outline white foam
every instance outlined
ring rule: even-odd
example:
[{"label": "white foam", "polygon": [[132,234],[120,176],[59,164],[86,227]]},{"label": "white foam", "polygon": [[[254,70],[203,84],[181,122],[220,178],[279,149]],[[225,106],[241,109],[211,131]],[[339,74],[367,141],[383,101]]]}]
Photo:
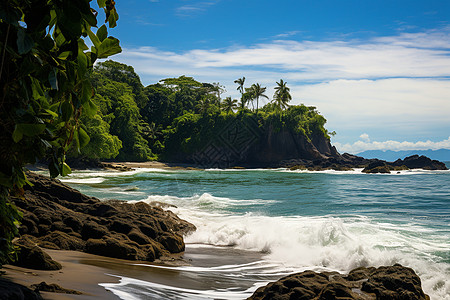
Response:
[{"label": "white foam", "polygon": [[209,211],[220,210],[231,207],[246,206],[250,205],[255,206],[261,206],[270,203],[275,203],[278,201],[272,200],[264,200],[260,199],[242,200],[233,199],[225,197],[217,197],[212,195],[208,193],[204,193],[200,195],[197,194],[191,197],[179,197],[167,195],[153,195],[149,196],[145,199],[134,201],[133,202],[143,201],[148,203],[155,202],[162,202],[173,205],[191,209],[205,210]]},{"label": "white foam", "polygon": [[266,260],[284,267],[296,269],[306,268],[320,271],[325,270],[333,270],[345,273],[357,267],[364,266],[372,266],[391,265],[397,263],[413,268],[421,276],[424,290],[436,299],[450,299],[449,265],[444,263],[435,263],[439,259],[432,252],[449,250],[447,238],[434,235],[432,231],[413,224],[402,225],[385,223],[381,224],[367,217],[342,218],[324,217],[270,217],[248,214],[241,216],[214,214],[203,212],[195,212],[181,208],[175,210],[178,215],[196,225],[197,231],[186,237],[185,242],[196,244],[200,243],[221,246],[231,246],[241,249],[264,252]]}]

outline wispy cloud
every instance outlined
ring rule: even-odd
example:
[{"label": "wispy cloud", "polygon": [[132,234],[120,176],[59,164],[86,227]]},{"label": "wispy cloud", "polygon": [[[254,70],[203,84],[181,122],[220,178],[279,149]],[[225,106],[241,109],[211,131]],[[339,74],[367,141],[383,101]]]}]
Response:
[{"label": "wispy cloud", "polygon": [[275,36],[275,38],[286,38],[294,36],[300,33],[300,31],[287,31],[289,32],[282,33]]},{"label": "wispy cloud", "polygon": [[340,152],[359,153],[368,150],[391,150],[395,151],[410,150],[427,150],[450,149],[450,136],[448,139],[436,142],[431,141],[429,140],[425,141],[411,142],[406,141],[400,142],[399,141],[389,140],[381,142],[375,141],[371,142],[365,141],[358,141],[352,144],[343,144],[336,142],[334,144]]},{"label": "wispy cloud", "polygon": [[181,6],[176,9],[176,13],[178,16],[185,17],[189,17],[199,13],[205,11],[210,7],[218,3],[221,0],[213,0],[209,1],[201,1],[186,5]]},{"label": "wispy cloud", "polygon": [[152,83],[169,76],[189,75],[205,82],[220,82],[226,86],[229,95],[238,98],[239,94],[233,81],[245,75],[249,84],[258,82],[268,87],[267,95],[272,96],[275,82],[281,78],[287,81],[293,97],[293,104],[303,103],[318,107],[328,120],[328,128],[337,131],[338,135],[333,140],[344,144],[358,139],[362,132],[385,132],[386,139],[393,138],[392,134],[405,137],[412,132],[426,136],[431,132],[440,138],[448,136],[450,104],[450,27],[440,29],[414,33],[401,33],[395,36],[378,37],[367,40],[343,39],[332,41],[313,41],[277,40],[250,46],[236,46],[232,48],[207,50],[195,49],[183,52],[162,51],[154,47],[145,47],[134,49],[125,49],[118,59],[123,62],[133,65],[146,84]]}]

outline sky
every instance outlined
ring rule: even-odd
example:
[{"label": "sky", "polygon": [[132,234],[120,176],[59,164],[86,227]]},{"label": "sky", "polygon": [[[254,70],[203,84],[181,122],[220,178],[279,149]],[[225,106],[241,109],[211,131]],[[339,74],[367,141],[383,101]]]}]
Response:
[{"label": "sky", "polygon": [[226,93],[221,96],[241,97],[233,80],[246,76],[245,87],[258,82],[267,88],[267,96],[272,99],[276,82],[283,79],[290,88],[293,99],[291,104],[303,104],[316,107],[327,119],[326,129],[337,132],[331,142],[342,152],[357,153],[366,150],[409,150],[450,148],[450,0],[327,0],[280,0],[276,1],[258,0],[132,0],[128,1],[116,0],[116,6],[120,17],[117,27],[109,32],[120,40],[123,52],[112,59],[134,67],[144,85],[153,84],[164,78],[186,75],[202,82],[218,82],[226,87]]}]

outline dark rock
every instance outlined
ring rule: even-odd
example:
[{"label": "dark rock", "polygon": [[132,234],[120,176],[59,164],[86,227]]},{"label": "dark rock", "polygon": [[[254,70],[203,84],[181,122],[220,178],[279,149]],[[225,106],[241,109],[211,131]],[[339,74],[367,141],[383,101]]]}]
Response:
[{"label": "dark rock", "polygon": [[124,221],[120,220],[114,220],[110,226],[109,227],[110,230],[115,231],[119,233],[122,233],[127,234],[131,231],[133,227],[128,223]]},{"label": "dark rock", "polygon": [[139,259],[138,254],[136,248],[119,241],[113,238],[108,238],[104,240],[93,239],[89,239],[86,244],[85,251],[88,253],[100,255],[117,258],[135,260]]},{"label": "dark rock", "polygon": [[362,172],[367,173],[390,173],[390,169],[388,165],[383,161],[378,160],[371,162],[368,166],[363,169]]},{"label": "dark rock", "polygon": [[0,277],[0,299],[5,300],[43,300],[40,294],[24,286],[10,281]]},{"label": "dark rock", "polygon": [[185,246],[182,237],[181,237],[177,235],[168,233],[164,233],[158,240],[169,252],[173,253],[177,253],[181,252],[185,250]]},{"label": "dark rock", "polygon": [[141,245],[143,245],[150,244],[151,242],[150,238],[143,234],[140,230],[134,229],[132,229],[127,235],[129,239]]},{"label": "dark rock", "polygon": [[[39,239],[41,240],[39,241],[46,242],[56,245],[59,249],[64,250],[77,250],[81,251],[84,248],[85,242],[79,238],[69,235],[66,233],[58,231],[54,231],[45,236]],[[39,244],[43,247],[44,247],[45,244]]]},{"label": "dark rock", "polygon": [[[169,253],[178,253],[184,250],[182,235],[195,230],[195,226],[179,218],[172,212],[141,202],[131,204],[117,200],[103,201],[88,197],[66,186],[59,181],[31,173],[27,173],[28,178],[35,186],[25,188],[24,198],[11,198],[24,215],[23,225],[19,228],[20,233],[29,237],[33,237],[33,244],[46,248],[84,251],[95,254],[113,257],[136,260],[154,260]],[[57,192],[56,195],[52,194],[54,188]]]},{"label": "dark rock", "polygon": [[247,299],[301,299],[310,300],[333,299],[361,300],[366,299],[401,300],[413,299],[418,300],[429,300],[429,297],[423,293],[421,286],[420,278],[416,275],[412,269],[397,265],[389,267],[372,268],[358,268],[350,272],[347,276],[334,272],[329,272],[317,273],[312,271],[308,271],[284,277],[277,281],[269,284],[256,290],[252,296]]},{"label": "dark rock", "polygon": [[88,221],[83,224],[81,231],[81,234],[84,240],[87,240],[91,238],[96,239],[102,238],[103,237],[107,235],[109,231],[106,227],[107,226],[100,225],[97,223],[93,221]]},{"label": "dark rock", "polygon": [[401,166],[403,165],[411,169],[415,169],[419,168],[427,170],[446,170],[448,169],[445,164],[436,160],[432,160],[429,158],[425,156],[414,155],[412,156],[407,157],[403,160],[399,159],[391,164],[394,166]]},{"label": "dark rock", "polygon": [[20,246],[17,259],[14,263],[14,265],[27,268],[39,270],[59,270],[62,268],[61,264],[55,261],[46,253],[28,238],[23,237],[14,243]]},{"label": "dark rock", "polygon": [[31,285],[31,289],[32,288],[37,292],[42,291],[46,292],[59,293],[70,294],[81,295],[82,293],[78,291],[70,289],[66,289],[56,284],[47,284],[46,282],[42,282],[40,283]]},{"label": "dark rock", "polygon": [[421,280],[412,269],[404,267],[400,265],[393,265],[395,266],[380,267],[371,273],[367,281],[362,284],[361,290],[370,293],[374,293],[377,297],[377,299],[405,299],[403,300],[412,299],[429,299],[429,297],[425,295],[421,287]]}]

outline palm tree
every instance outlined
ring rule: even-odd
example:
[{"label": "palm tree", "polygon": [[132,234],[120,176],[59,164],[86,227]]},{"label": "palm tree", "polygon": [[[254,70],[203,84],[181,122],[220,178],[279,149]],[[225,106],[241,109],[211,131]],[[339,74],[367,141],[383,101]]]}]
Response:
[{"label": "palm tree", "polygon": [[280,111],[287,108],[289,106],[288,103],[291,99],[292,101],[292,97],[290,94],[290,88],[285,85],[288,84],[281,79],[280,82],[276,82],[278,86],[276,87],[275,88],[275,92],[273,101],[276,106]]},{"label": "palm tree", "polygon": [[234,83],[237,83],[238,85],[237,89],[241,94],[241,107],[243,108],[245,107],[245,103],[243,95],[244,94],[244,90],[245,76],[234,81]]},{"label": "palm tree", "polygon": [[229,113],[231,112],[238,107],[237,104],[238,100],[234,99],[231,98],[231,97],[227,97],[223,100],[222,104],[222,108],[225,112]]},{"label": "palm tree", "polygon": [[268,96],[265,95],[266,87],[260,87],[262,86],[258,83],[254,84],[253,84],[251,88],[252,88],[253,98],[256,99],[257,103],[256,108],[256,113],[258,113],[259,99],[261,97],[268,99],[269,99]]}]

